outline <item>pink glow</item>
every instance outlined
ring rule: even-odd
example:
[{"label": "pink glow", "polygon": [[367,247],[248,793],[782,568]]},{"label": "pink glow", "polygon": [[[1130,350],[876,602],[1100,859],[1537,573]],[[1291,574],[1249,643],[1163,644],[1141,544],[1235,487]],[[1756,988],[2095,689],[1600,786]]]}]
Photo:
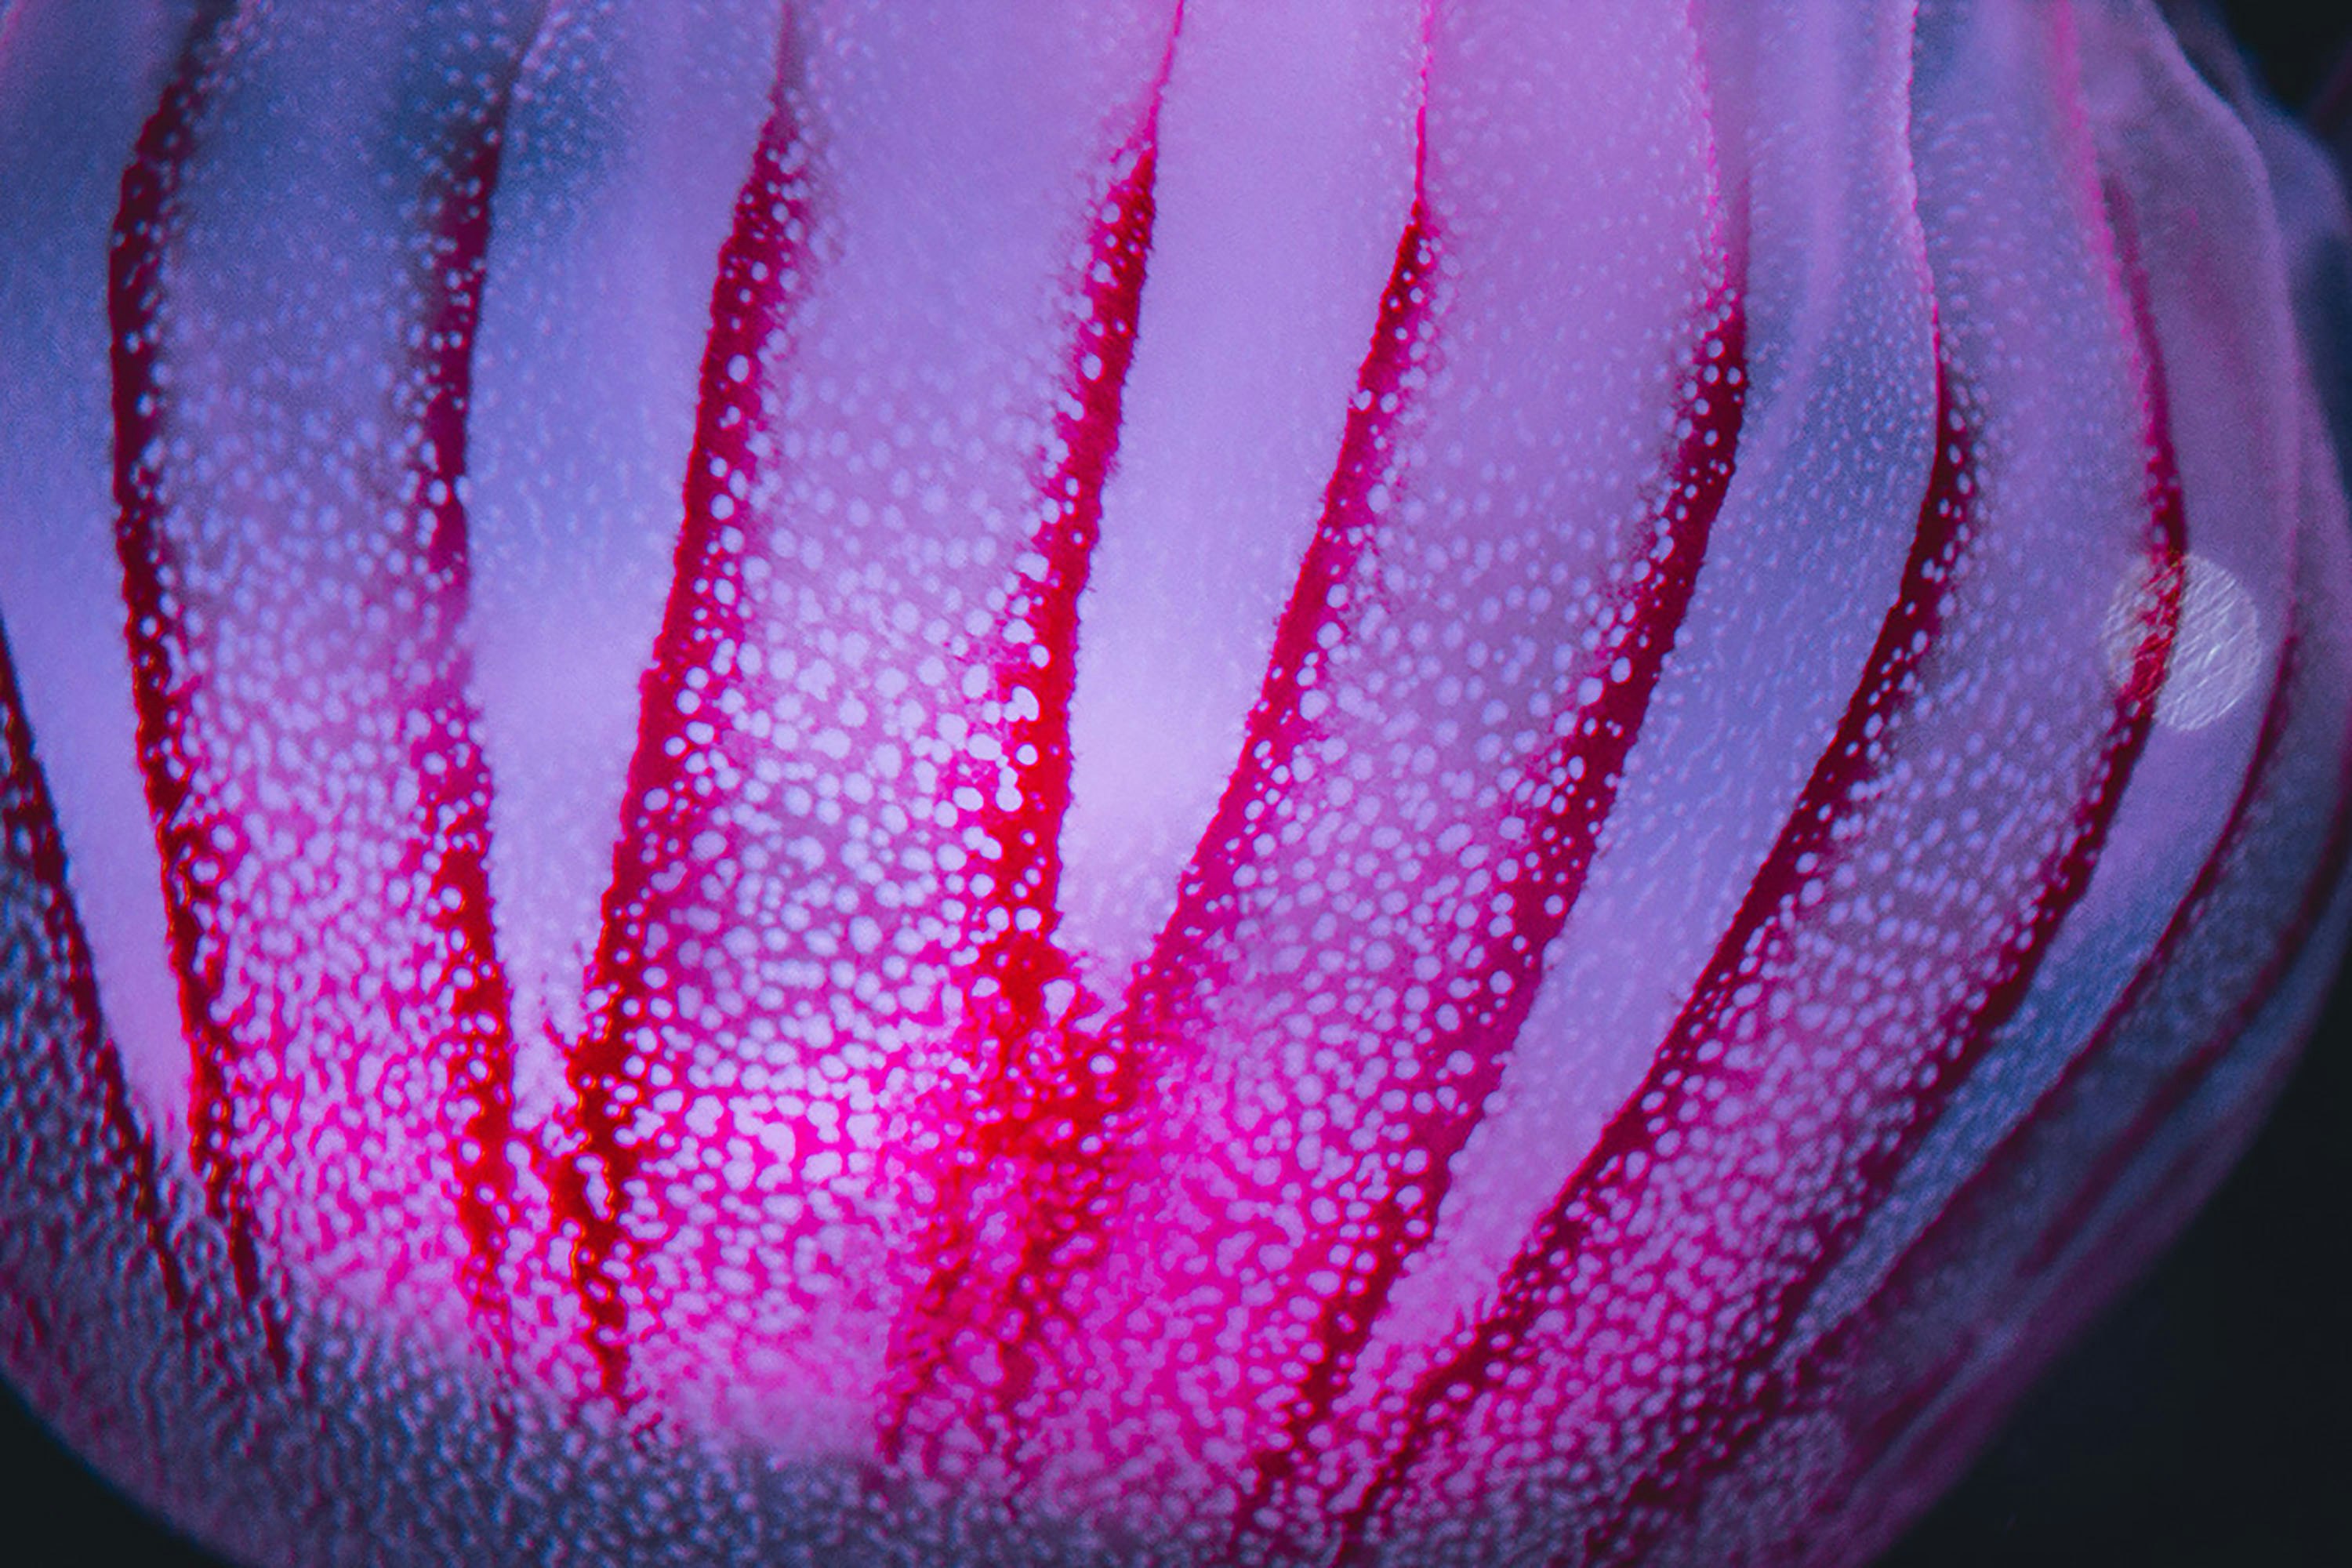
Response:
[{"label": "pink glow", "polygon": [[[7,336],[16,400],[100,398],[107,435],[26,438],[112,500],[80,520],[121,565],[106,594],[1,552],[0,763],[10,1026],[0,1070],[8,1372],[131,1485],[258,1562],[884,1560],[1296,1564],[1847,1561],[1953,1461],[2040,1351],[2002,1316],[2098,1287],[2194,1201],[2294,1049],[2305,994],[2343,941],[2352,718],[2343,495],[2288,318],[2266,169],[2153,18],[2126,0],[1853,5],[1525,0],[1012,0],[994,5],[455,3],[450,16],[240,0],[124,25],[77,201],[107,221],[0,281],[88,328],[102,364]],[[2161,721],[2192,548],[2240,584],[2242,637],[2271,677],[2189,728]],[[120,625],[147,830],[128,851],[88,672],[68,681],[74,614]],[[64,96],[77,32],[54,3],[0,33],[0,104]],[[142,987],[175,994],[185,1066],[140,1041]],[[2185,220],[2178,189],[2234,216],[2226,234]]]}]

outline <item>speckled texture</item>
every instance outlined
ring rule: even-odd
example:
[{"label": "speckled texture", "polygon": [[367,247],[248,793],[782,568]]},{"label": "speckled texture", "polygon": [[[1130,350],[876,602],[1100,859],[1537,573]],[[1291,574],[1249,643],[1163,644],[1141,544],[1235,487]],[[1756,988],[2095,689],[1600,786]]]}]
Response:
[{"label": "speckled texture", "polygon": [[8,1373],[84,1451],[173,1519],[253,1563],[1562,1563],[1859,1561],[1932,1495],[2052,1346],[2190,1210],[2258,1116],[2341,949],[2352,707],[2345,500],[2302,331],[2323,330],[2341,216],[2307,147],[2221,69],[2225,101],[2138,0],[1898,5],[1162,0],[921,8],[892,4],[69,6],[26,0],[0,23],[0,607],[6,619],[0,1308]]}]

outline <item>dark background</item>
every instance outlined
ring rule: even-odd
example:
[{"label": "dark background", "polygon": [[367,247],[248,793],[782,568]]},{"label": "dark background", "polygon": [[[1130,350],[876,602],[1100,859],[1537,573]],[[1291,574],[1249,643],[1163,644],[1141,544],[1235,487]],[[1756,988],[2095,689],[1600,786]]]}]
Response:
[{"label": "dark background", "polygon": [[[2141,1287],[2115,1308],[2044,1382],[1967,1478],[1883,1562],[1881,1568],[2340,1568],[2352,1563],[2352,976],[2347,977],[2270,1127],[2217,1198]],[[144,1520],[57,1445],[0,1384],[0,1534],[18,1568],[219,1568],[215,1560]],[[2307,104],[2352,45],[2352,0],[2238,0],[2223,5],[2284,102]]]}]

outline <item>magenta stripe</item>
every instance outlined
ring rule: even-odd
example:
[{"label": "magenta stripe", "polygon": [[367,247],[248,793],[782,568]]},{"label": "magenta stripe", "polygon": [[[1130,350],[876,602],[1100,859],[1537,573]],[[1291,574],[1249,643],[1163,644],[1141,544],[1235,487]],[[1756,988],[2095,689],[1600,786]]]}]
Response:
[{"label": "magenta stripe", "polygon": [[124,566],[128,637],[138,717],[138,749],[163,864],[170,951],[192,1053],[191,1152],[213,1216],[225,1226],[233,1272],[241,1296],[259,1311],[281,1376],[288,1367],[279,1309],[265,1307],[248,1171],[238,1151],[242,1132],[234,1091],[241,1051],[228,1022],[215,1017],[213,1001],[221,992],[223,958],[209,938],[207,881],[216,869],[213,827],[194,797],[201,763],[179,720],[181,648],[163,535],[168,509],[163,492],[168,401],[160,368],[164,257],[178,234],[180,189],[221,59],[233,40],[238,5],[224,0],[197,13],[158,106],[143,126],[123,178],[110,254],[109,284],[118,548]]},{"label": "magenta stripe", "polygon": [[492,784],[469,692],[471,658],[462,639],[469,596],[468,531],[464,499],[474,350],[487,265],[491,199],[499,175],[506,115],[524,53],[517,51],[481,123],[464,127],[428,193],[430,247],[416,272],[428,325],[415,357],[425,397],[416,416],[416,470],[425,496],[441,495],[425,552],[425,642],[442,655],[415,701],[425,721],[412,746],[411,767],[420,784],[416,832],[405,847],[405,865],[426,873],[433,928],[450,952],[451,1037],[427,1047],[447,1068],[454,1093],[447,1138],[458,1215],[468,1239],[467,1293],[477,1319],[505,1355],[513,1348],[501,1263],[515,1215],[513,1057],[509,990],[498,953],[488,864]]},{"label": "magenta stripe", "polygon": [[[1078,993],[1056,1014],[1046,987],[1073,974],[1056,942],[1062,827],[1071,799],[1070,715],[1079,632],[1078,607],[1099,532],[1104,489],[1117,453],[1155,219],[1160,107],[1178,32],[1172,32],[1141,123],[1113,163],[1118,172],[1094,221],[1079,276],[1085,305],[1064,378],[1065,405],[1055,421],[1062,460],[1039,477],[1037,492],[1052,511],[1031,544],[1045,567],[999,615],[997,690],[1033,692],[1034,714],[1010,723],[1004,749],[1017,759],[1019,805],[1007,809],[983,784],[982,832],[1002,846],[994,890],[967,918],[963,1042],[972,1078],[933,1112],[950,1152],[918,1251],[922,1280],[898,1315],[877,1448],[887,1464],[956,1428],[978,1429],[1003,1443],[1013,1411],[1034,1385],[1034,1340],[1053,1302],[1038,1295],[1038,1265],[1063,1246],[1076,1212],[1070,1173],[1087,1162],[1084,1148],[1103,1132],[1091,1062],[1100,1046],[1069,1021],[1087,1005]],[[992,1387],[956,1376],[953,1343],[980,1324],[1002,1348],[1002,1374]],[[1012,643],[1003,628],[1024,622],[1034,642]]]},{"label": "magenta stripe", "polygon": [[[1783,1383],[1777,1403],[1786,1408],[1812,1408],[1831,1397],[1890,1322],[1935,1285],[1970,1238],[1995,1226],[2015,1183],[2031,1170],[2050,1129],[2069,1127],[2068,1102],[2077,1100],[2185,942],[2194,935],[2246,846],[2252,811],[2289,752],[2284,742],[2292,721],[2303,638],[2291,629],[2247,773],[2219,838],[2145,963],[2063,1070],[1903,1254],[1870,1297],[1823,1334]],[[2013,1268],[2026,1277],[2051,1268],[2168,1121],[2207,1079],[2284,980],[2317,929],[2352,856],[2352,803],[2339,794],[2312,872],[2261,965],[2198,1045],[2175,1063],[2059,1214],[2042,1222]],[[1937,1365],[1874,1413],[1854,1447],[1864,1457],[1883,1452],[1936,1401],[1974,1352],[1978,1340],[1964,1334]],[[1856,1463],[1838,1489],[1822,1493],[1824,1513],[1854,1484],[1864,1467]],[[2352,777],[2352,730],[2339,743],[2338,777]]]},{"label": "magenta stripe", "polygon": [[[2088,1042],[2035,1108],[2037,1114],[2072,1087],[2105,1048],[2169,961],[2225,870],[2225,859],[2246,829],[2246,816],[2274,762],[2284,729],[2293,717],[2291,689],[2302,658],[2301,636],[2292,622],[2284,631],[2254,752],[2221,836],[2149,955]],[[2323,873],[2307,887],[2287,935],[2226,1025],[2179,1067],[2116,1145],[2110,1148],[2026,1262],[2029,1272],[2048,1265],[2053,1256],[2057,1238],[2079,1227],[2096,1201],[2121,1175],[2139,1149],[2187,1099],[2285,973],[2323,914],[2334,876]],[[2117,264],[2144,363],[2152,438],[2169,463],[2169,388],[2140,256],[2138,216],[2129,193],[2120,183],[2108,179],[2101,188],[2117,246]],[[2340,796],[2321,861],[2341,869],[2349,805]],[[2171,504],[2179,506],[2177,480],[2172,480]]]},{"label": "magenta stripe", "polygon": [[1419,1464],[1440,1444],[1456,1437],[1475,1405],[1494,1392],[1531,1351],[1536,1325],[1563,1285],[1563,1271],[1589,1239],[1589,1212],[1668,1124],[1663,1108],[1696,1068],[1694,1040],[1727,1005],[1745,952],[1828,847],[1832,826],[1869,772],[1861,740],[1913,694],[1916,670],[1940,628],[1941,587],[1964,546],[1972,486],[1967,434],[1955,418],[1948,386],[1938,382],[1937,458],[1900,586],[1846,713],[1773,849],[1753,879],[1738,914],[1644,1079],[1551,1206],[1505,1276],[1496,1304],[1413,1392],[1390,1456],[1356,1509],[1343,1522],[1340,1563],[1368,1561]]},{"label": "magenta stripe", "polygon": [[634,1330],[625,1296],[643,1248],[623,1227],[643,1163],[666,1150],[638,1129],[647,1068],[666,1054],[661,1036],[646,1024],[646,1000],[660,988],[649,974],[645,932],[665,900],[664,879],[718,805],[709,779],[687,776],[691,717],[679,700],[694,672],[709,668],[719,645],[743,641],[746,595],[740,590],[744,542],[728,475],[758,472],[754,422],[742,415],[769,385],[762,346],[772,333],[790,331],[810,285],[808,237],[814,197],[790,85],[798,65],[787,39],[773,98],[720,255],[700,380],[696,437],[684,486],[684,516],[669,598],[642,690],[638,737],[623,798],[625,817],[588,985],[589,1034],[572,1047],[567,1065],[580,1149],[550,1164],[559,1219],[577,1230],[571,1279],[587,1314],[589,1345],[607,1397],[629,1404],[629,1343]]},{"label": "magenta stripe", "polygon": [[[1509,933],[1493,952],[1485,973],[1490,983],[1452,1029],[1440,1027],[1420,1056],[1432,1066],[1403,1090],[1429,1101],[1431,1109],[1407,1117],[1388,1157],[1391,1178],[1356,1245],[1373,1259],[1327,1297],[1312,1331],[1320,1352],[1297,1390],[1278,1445],[1259,1453],[1237,1514],[1237,1539],[1255,1540],[1263,1529],[1312,1531],[1328,1514],[1331,1500],[1300,1463],[1331,1417],[1396,1282],[1432,1237],[1453,1181],[1454,1163],[1485,1116],[1541,984],[1545,954],[1581,895],[1598,837],[1617,800],[1623,770],[1682,624],[1733,473],[1747,395],[1744,310],[1730,285],[1709,308],[1684,385],[1679,439],[1652,499],[1657,531],[1641,541],[1655,567],[1623,594],[1613,623],[1630,629],[1625,638],[1605,643],[1591,671],[1597,678],[1619,659],[1624,668],[1575,726],[1524,767],[1510,803],[1532,826],[1520,855],[1528,868],[1509,888]],[[1459,1052],[1470,1056],[1468,1070],[1441,1069]]]},{"label": "magenta stripe", "polygon": [[[2317,927],[2352,845],[2352,810],[2339,801],[2310,879],[2268,959],[2220,1026],[2173,1068],[2119,1138],[2104,1152],[2021,1265],[2029,1274],[2047,1268],[2150,1141],[2204,1080],[2284,979]],[[2085,1044],[2025,1118],[2028,1128],[2078,1089],[2173,961],[2230,868],[2246,834],[2249,810],[2269,781],[2288,721],[2300,640],[2291,634],[2285,643],[2252,761],[2221,835],[2150,952]],[[2352,737],[2347,737],[2345,768],[2352,775]]]},{"label": "magenta stripe", "polygon": [[1644,1552],[1664,1524],[1693,1503],[1713,1456],[1734,1445],[1728,1435],[1752,1425],[1774,1360],[1814,1291],[1847,1252],[1905,1165],[2003,1026],[2020,1007],[2061,925],[2086,889],[2137,760],[2152,731],[2156,701],[2179,623],[2186,556],[2184,519],[2168,431],[2159,400],[2151,410],[2148,460],[2152,591],[2129,679],[2116,697],[2107,731],[2073,816],[2072,833],[2045,858],[2028,919],[2003,944],[1998,978],[1964,1016],[1949,1021],[1958,1043],[1931,1060],[1932,1079],[1916,1091],[1900,1131],[1861,1152],[1849,1198],[1813,1239],[1811,1260],[1776,1290],[1768,1316],[1769,1329],[1714,1380],[1703,1427],[1680,1440],[1622,1495],[1612,1516],[1592,1535],[1593,1564],[1633,1562]]},{"label": "magenta stripe", "polygon": [[[2078,1097],[2184,942],[2194,933],[2245,844],[2250,813],[2276,771],[2293,705],[2291,677],[2275,684],[2252,763],[2221,834],[2147,961],[2065,1068],[1906,1250],[1870,1296],[1823,1333],[1794,1369],[1777,1377],[1768,1407],[1759,1415],[1816,1408],[1831,1399],[1907,1303],[1934,1290],[1971,1238],[1995,1226],[2016,1182],[2032,1167],[2049,1128],[2069,1126],[2066,1104]],[[2022,1277],[2048,1270],[2168,1121],[2207,1079],[2284,980],[2319,923],[2352,855],[2352,803],[2339,798],[2314,869],[2262,966],[2199,1045],[2177,1062],[2124,1132],[2111,1143],[2061,1214],[2042,1222],[2014,1268]],[[1961,1373],[1979,1344],[1974,1333],[1961,1336],[1937,1363],[1906,1384],[1899,1396],[1882,1404],[1850,1445],[1857,1459],[1836,1486],[1823,1489],[1819,1512],[1826,1516],[1851,1491],[1870,1459],[1888,1450]],[[2339,771],[2352,778],[2352,731],[2342,740]]]},{"label": "magenta stripe", "polygon": [[[1209,922],[1202,906],[1232,883],[1242,820],[1286,759],[1286,716],[1295,715],[1322,657],[1318,639],[1337,593],[1352,574],[1374,528],[1363,494],[1386,468],[1401,399],[1395,395],[1427,331],[1428,292],[1422,282],[1433,258],[1424,210],[1417,197],[1402,236],[1318,523],[1275,636],[1266,675],[1246,729],[1242,758],[1180,884],[1178,903],[1136,975],[1124,1007],[1091,1046],[1100,1062],[1076,1084],[1084,1098],[1072,1110],[1072,1127],[1087,1154],[1046,1167],[1009,1296],[1024,1304],[1018,1321],[1033,1345],[1020,1352],[1024,1363],[1034,1363],[1045,1327],[1072,1331],[1056,1308],[1110,1246],[1130,1161],[1145,1157],[1160,1093],[1172,1068],[1163,1053],[1188,1035],[1190,1001],[1213,986],[1195,944]],[[1019,1469],[1025,1436],[1046,1420],[1024,1391],[1005,1402],[1001,1441]]]},{"label": "magenta stripe", "polygon": [[[1266,675],[1248,721],[1240,758],[1181,881],[1178,903],[1139,970],[1113,1036],[1136,1042],[1181,1040],[1190,1031],[1194,999],[1215,991],[1225,976],[1211,972],[1215,961],[1203,938],[1215,923],[1210,906],[1231,899],[1237,871],[1249,857],[1252,822],[1265,799],[1280,792],[1276,773],[1286,775],[1296,747],[1314,732],[1300,718],[1301,703],[1327,664],[1326,627],[1344,628],[1347,589],[1380,531],[1367,496],[1391,465],[1401,415],[1408,405],[1401,385],[1432,333],[1428,278],[1437,258],[1428,211],[1416,193],[1378,314],[1372,345],[1360,372],[1335,472],[1327,486],[1322,511],[1271,646]],[[1157,1075],[1139,1057],[1120,1077],[1133,1086]],[[1133,1089],[1119,1102],[1133,1103]]]},{"label": "magenta stripe", "polygon": [[[1543,1318],[1573,1303],[1576,1315],[1593,1321],[1605,1309],[1612,1254],[1591,1250],[1617,1216],[1638,1207],[1683,1139],[1678,1130],[1734,1080],[1723,1047],[1769,999],[1755,964],[1790,942],[1810,879],[1839,862],[1840,826],[1866,809],[1884,761],[1875,737],[1909,708],[1924,683],[1921,667],[1943,629],[1944,585],[1971,539],[1971,442],[1948,384],[1939,403],[1937,458],[1905,580],[1855,697],[1780,838],[1648,1074],[1506,1275],[1496,1306],[1413,1394],[1396,1449],[1349,1526],[1349,1552],[1360,1553],[1388,1526],[1404,1484],[1534,1352]],[[2121,694],[2067,827],[2042,861],[2030,906],[1997,950],[1983,984],[1933,1030],[1935,1051],[1917,1047],[1899,1118],[1874,1136],[1829,1149],[1831,1187],[1815,1203],[1817,1213],[1738,1316],[1738,1333],[1700,1335],[1719,1357],[1645,1438],[1654,1450],[1626,1483],[1609,1483],[1602,1506],[1580,1518],[1580,1560],[1615,1562],[1639,1555],[1665,1513],[1685,1503],[1707,1455],[1719,1450],[1810,1291],[1844,1249],[1933,1117],[2022,996],[2060,921],[2083,891],[2146,735],[2177,608],[2180,575],[2179,512],[2167,449],[2151,457],[2154,600],[2133,678]]]},{"label": "magenta stripe", "polygon": [[[142,764],[163,862],[171,951],[193,1057],[191,1145],[213,1215],[224,1224],[240,1293],[261,1309],[283,1370],[283,1333],[258,1252],[251,1108],[288,1091],[273,1023],[252,1009],[224,1018],[219,1009],[247,916],[224,902],[221,888],[247,851],[230,814],[207,796],[229,763],[229,738],[209,732],[194,703],[207,679],[202,631],[192,630],[191,612],[215,621],[221,607],[186,604],[182,592],[185,542],[173,537],[178,476],[165,458],[174,417],[166,348],[171,266],[183,230],[182,189],[242,15],[225,5],[201,14],[123,177],[110,276],[116,436],[115,486]],[[423,194],[430,220],[408,279],[420,320],[408,371],[393,392],[402,487],[430,509],[431,530],[416,543],[407,580],[418,585],[403,633],[425,654],[421,673],[394,672],[411,714],[408,764],[418,789],[399,864],[431,890],[425,933],[436,993],[393,999],[446,1015],[431,1035],[404,1044],[448,1087],[436,1134],[449,1163],[444,1178],[467,1240],[464,1285],[478,1329],[501,1356],[510,1348],[499,1263],[511,1218],[511,1053],[505,981],[496,955],[486,867],[490,780],[476,737],[460,635],[467,608],[466,421],[493,187],[518,51],[480,104],[452,118]]]},{"label": "magenta stripe", "polygon": [[[1129,137],[1111,153],[1086,217],[1088,245],[1070,283],[1069,342],[1049,447],[1032,479],[1039,517],[983,601],[992,607],[945,717],[993,745],[959,748],[922,786],[901,781],[903,819],[877,848],[892,863],[955,857],[902,912],[940,912],[955,923],[942,938],[911,913],[886,937],[895,954],[945,977],[941,996],[908,1004],[904,1026],[925,1039],[906,1059],[908,1124],[876,1178],[923,1215],[906,1300],[891,1332],[880,1441],[886,1453],[921,1440],[946,1405],[975,1399],[948,1361],[958,1321],[1021,1310],[996,1219],[1004,1206],[1034,1207],[1067,1138],[1068,1100],[1090,1055],[1064,1034],[1054,996],[1068,968],[1055,942],[1060,834],[1070,790],[1068,715],[1078,610],[1117,441],[1153,220],[1158,98],[1166,56]],[[652,1329],[693,1332],[644,1266],[657,1251],[692,1247],[703,1279],[717,1278],[758,1220],[726,1209],[751,1197],[721,1194],[716,1222],[690,1215],[670,1195],[672,1167],[709,1142],[649,1091],[732,1047],[666,1017],[675,992],[708,963],[657,949],[656,935],[710,914],[740,921],[753,878],[738,867],[698,876],[696,846],[714,842],[765,855],[781,819],[733,811],[713,771],[816,760],[730,719],[730,702],[760,690],[730,652],[773,637],[778,600],[755,578],[792,520],[772,515],[764,486],[787,471],[782,407],[799,312],[824,253],[812,240],[817,200],[784,81],[721,258],[673,592],[647,677],[601,944],[590,977],[591,1034],[571,1054],[581,1158],[560,1163],[562,1212],[583,1237],[572,1265],[605,1394],[625,1405],[638,1397],[629,1367]],[[786,982],[785,1020],[863,1003],[830,965],[810,964],[807,979]],[[794,1242],[762,1233],[751,1271],[793,1255]],[[811,1237],[823,1224],[814,1205],[788,1225]],[[952,831],[934,828],[933,808],[958,799]],[[873,744],[888,728],[869,713]]]},{"label": "magenta stripe", "polygon": [[[1616,585],[1593,622],[1600,645],[1541,690],[1545,731],[1496,766],[1504,786],[1494,817],[1471,828],[1501,862],[1486,894],[1439,885],[1439,900],[1476,900],[1478,938],[1451,953],[1449,975],[1422,986],[1405,959],[1369,959],[1354,974],[1359,1003],[1391,981],[1411,1016],[1362,1026],[1382,1031],[1364,1057],[1403,1055],[1384,1079],[1376,1140],[1334,1192],[1331,1173],[1297,1173],[1348,1217],[1340,1229],[1321,1203],[1285,1196],[1286,1211],[1313,1215],[1307,1237],[1263,1282],[1273,1300],[1320,1300],[1313,1323],[1257,1318],[1244,1346],[1218,1349],[1272,1377],[1284,1405],[1250,1395],[1255,1451],[1236,1491],[1236,1552],[1283,1547],[1286,1517],[1320,1509],[1295,1459],[1328,1426],[1395,1280],[1432,1236],[1456,1153],[1479,1121],[1539,984],[1543,952],[1572,907],[1690,594],[1729,479],[1745,397],[1744,323],[1733,291],[1724,287],[1696,324],[1694,356],[1680,376],[1683,424],[1645,497],[1647,514],[1605,563]],[[1073,1155],[1042,1168],[1014,1290],[1029,1306],[1012,1326],[974,1307],[961,1325],[986,1330],[1003,1363],[989,1442],[1028,1481],[1053,1457],[1024,1437],[1069,1426],[1068,1388],[1025,1398],[1039,1360],[1076,1363],[1095,1352],[1058,1341],[1087,1331],[1069,1318],[1094,1272],[1118,1247],[1126,1186],[1166,1178],[1190,1156],[1163,1150],[1169,1099],[1222,1032],[1263,1030],[1254,1006],[1259,954],[1237,936],[1262,899],[1280,900],[1282,858],[1265,842],[1278,826],[1308,837],[1317,797],[1297,785],[1318,742],[1341,733],[1363,658],[1353,647],[1378,607],[1376,553],[1395,523],[1383,504],[1402,471],[1417,398],[1438,346],[1443,238],[1421,189],[1417,183],[1317,525],[1276,635],[1237,763],[1180,885],[1178,901],[1108,1030],[1079,1044],[1097,1057],[1066,1112]],[[1365,1267],[1338,1271],[1328,1289],[1308,1281],[1339,1237]],[[1171,1335],[1207,1331],[1189,1319],[1164,1326]],[[1448,978],[1476,983],[1456,1001]]]}]

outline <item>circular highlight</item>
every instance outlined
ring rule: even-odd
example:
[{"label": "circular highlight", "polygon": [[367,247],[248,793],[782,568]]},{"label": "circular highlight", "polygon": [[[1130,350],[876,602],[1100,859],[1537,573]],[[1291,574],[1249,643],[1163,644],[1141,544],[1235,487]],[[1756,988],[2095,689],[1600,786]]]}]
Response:
[{"label": "circular highlight", "polygon": [[[2179,626],[2157,706],[2156,722],[2168,729],[2190,732],[2208,727],[2234,710],[2252,690],[2264,661],[2261,618],[2251,595],[2233,573],[2212,559],[2193,552],[2188,556]],[[2143,626],[2143,604],[2149,588],[2149,573],[2145,562],[2136,562],[2114,594],[2102,630],[2102,646],[2110,675],[2119,686],[2127,679]]]}]

